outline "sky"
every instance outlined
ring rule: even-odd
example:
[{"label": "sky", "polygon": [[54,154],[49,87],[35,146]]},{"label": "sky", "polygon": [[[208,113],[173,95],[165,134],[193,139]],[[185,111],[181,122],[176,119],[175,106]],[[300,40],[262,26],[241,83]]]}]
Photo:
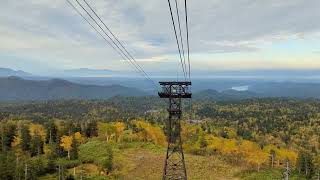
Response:
[{"label": "sky", "polygon": [[[281,69],[292,70],[311,70],[320,69],[320,17],[320,0],[200,0],[188,0],[191,62],[192,73],[203,72],[228,71],[273,70]],[[22,70],[35,74],[49,74],[58,70],[83,68],[98,69],[110,69],[118,71],[132,71],[132,67],[126,62],[96,34],[89,25],[67,4],[66,0],[23,0],[15,1],[3,0],[0,9],[0,67],[4,67]],[[87,0],[142,67],[149,73],[159,72],[180,73],[179,56],[175,39],[167,0]],[[184,5],[182,0],[177,1],[182,14]],[[182,30],[185,38],[185,27],[182,23]],[[75,0],[71,0],[74,4]]]}]

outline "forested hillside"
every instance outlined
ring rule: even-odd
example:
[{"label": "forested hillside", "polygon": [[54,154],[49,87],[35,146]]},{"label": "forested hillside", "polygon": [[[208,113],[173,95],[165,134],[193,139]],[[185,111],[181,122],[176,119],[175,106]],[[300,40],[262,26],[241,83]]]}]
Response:
[{"label": "forested hillside", "polygon": [[[1,103],[0,108],[1,132],[0,179],[16,179],[42,177],[39,179],[54,179],[60,177],[68,178],[107,179],[157,179],[161,178],[166,142],[164,131],[164,121],[167,117],[166,104],[155,97],[115,97],[108,100],[93,101],[60,101],[13,103]],[[192,112],[186,107],[182,125],[182,137],[186,154],[187,171],[190,179],[281,179],[288,163],[292,179],[307,179],[319,177],[320,163],[319,142],[320,101],[316,100],[274,99],[255,99],[248,100],[223,102],[205,101],[194,101]]]},{"label": "forested hillside", "polygon": [[0,101],[39,101],[50,100],[73,99],[107,99],[114,96],[141,96],[146,94],[146,93],[137,89],[116,85],[101,86],[93,85],[84,85],[70,82],[65,80],[60,79],[40,80],[27,80],[17,77],[0,77]]}]

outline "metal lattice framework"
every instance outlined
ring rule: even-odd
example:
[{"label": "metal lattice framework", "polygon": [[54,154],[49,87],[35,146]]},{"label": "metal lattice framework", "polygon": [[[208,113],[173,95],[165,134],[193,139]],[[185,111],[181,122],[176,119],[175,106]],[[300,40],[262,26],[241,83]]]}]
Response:
[{"label": "metal lattice framework", "polygon": [[192,94],[189,91],[189,86],[191,86],[191,82],[159,82],[162,87],[162,91],[158,93],[161,98],[169,98],[169,109],[168,107],[169,117],[165,129],[167,137],[168,145],[163,174],[163,180],[186,180],[187,178],[183,149],[182,150],[181,129],[181,125],[180,123],[182,114],[182,110],[181,106],[182,98],[191,98]]}]

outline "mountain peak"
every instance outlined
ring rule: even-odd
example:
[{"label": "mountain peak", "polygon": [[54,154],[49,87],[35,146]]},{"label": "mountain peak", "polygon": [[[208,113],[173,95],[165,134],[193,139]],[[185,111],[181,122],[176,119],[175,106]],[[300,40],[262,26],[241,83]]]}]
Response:
[{"label": "mountain peak", "polygon": [[27,76],[32,76],[32,74],[26,72],[21,70],[12,70],[14,69],[0,67],[0,77],[18,76],[22,77]]}]

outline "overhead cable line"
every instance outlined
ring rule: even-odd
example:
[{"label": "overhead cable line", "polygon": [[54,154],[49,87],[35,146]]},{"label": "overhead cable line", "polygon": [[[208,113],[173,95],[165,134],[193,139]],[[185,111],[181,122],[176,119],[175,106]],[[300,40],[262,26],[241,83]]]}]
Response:
[{"label": "overhead cable line", "polygon": [[149,77],[146,73],[141,67],[142,66],[138,66],[136,60],[132,61],[132,58],[131,60],[125,52],[124,54],[123,48],[122,50],[116,42],[115,44],[115,42],[101,26],[96,20],[96,19],[92,17],[92,16],[83,6],[78,0],[76,0],[76,1],[80,7],[84,10],[95,23],[104,33],[112,42],[121,52],[126,58],[127,60],[131,61],[134,66],[138,69],[138,71],[142,72],[142,73],[145,77],[145,78],[151,82],[157,87],[155,84]]},{"label": "overhead cable line", "polygon": [[[105,40],[110,47],[116,51],[119,56],[121,56],[121,58],[126,59],[121,53],[122,52],[118,52],[120,51],[118,50],[102,35],[100,31],[98,31],[96,27],[85,17],[83,15],[69,0],[66,0],[70,6],[72,6],[73,9],[88,23],[96,32],[97,33]],[[133,66],[134,67],[132,63],[129,60],[129,64]],[[138,70],[137,72],[139,73]]]},{"label": "overhead cable line", "polygon": [[176,41],[178,48],[178,50],[180,58],[180,63],[181,63],[184,76],[185,80],[186,78],[186,74],[185,69],[182,58],[181,51],[178,38],[177,34],[176,27],[172,11],[170,0],[168,0],[168,3],[171,16],[172,22],[172,23],[174,30]]},{"label": "overhead cable line", "polygon": [[186,60],[185,56],[184,45],[182,37],[181,25],[180,20],[179,9],[177,0],[175,0],[176,12],[178,23],[179,33],[180,37],[181,49],[183,57],[183,62],[185,69],[186,73],[186,77],[188,75],[188,71],[186,65]]},{"label": "overhead cable line", "polygon": [[[142,68],[139,64],[137,64],[136,60],[133,60],[130,58],[128,56],[119,46],[108,34],[101,26],[97,21],[96,19],[92,17],[92,16],[83,6],[78,0],[76,0],[77,4],[82,8],[93,21],[103,32],[109,39],[112,43],[109,42],[103,34],[99,31],[97,29],[82,13],[68,0],[67,1],[80,16],[97,32],[113,49],[125,60],[129,61],[130,63],[134,68],[135,69],[144,76],[144,78],[152,83],[155,87],[156,90],[158,87],[154,82]],[[101,19],[100,17],[99,19]]]},{"label": "overhead cable line", "polygon": [[185,20],[186,26],[187,42],[187,53],[188,63],[189,75],[188,73],[189,77],[190,82],[191,80],[191,68],[190,57],[190,53],[189,38],[189,34],[188,19],[188,15],[187,4],[187,0],[185,0]]},{"label": "overhead cable line", "polygon": [[124,46],[122,42],[118,39],[110,29],[104,22],[100,17],[95,11],[89,3],[85,0],[83,0],[90,9],[99,20],[104,26],[107,30],[112,36],[115,40],[121,47],[131,59],[132,60],[133,60],[141,71],[152,81],[148,76],[146,72],[143,69],[137,62],[135,59],[128,51]]},{"label": "overhead cable line", "polygon": [[[188,67],[188,71],[189,81],[191,81],[191,71],[190,54],[189,37],[189,33],[188,20],[188,15],[187,4],[187,0],[185,0],[185,20],[187,41],[187,51]],[[192,119],[193,111],[193,105],[192,98],[190,98],[189,103],[189,118]],[[191,90],[191,85],[190,87],[190,92]]]}]

